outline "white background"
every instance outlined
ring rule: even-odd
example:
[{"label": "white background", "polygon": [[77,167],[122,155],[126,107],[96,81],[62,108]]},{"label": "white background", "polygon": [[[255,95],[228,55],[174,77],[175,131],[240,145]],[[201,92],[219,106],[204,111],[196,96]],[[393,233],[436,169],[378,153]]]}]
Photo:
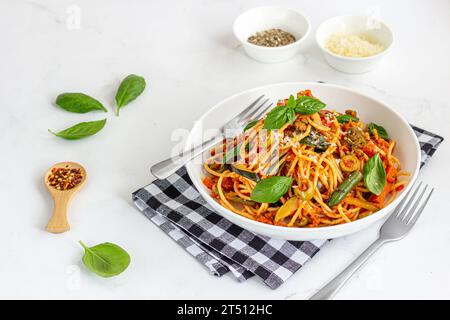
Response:
[{"label": "white background", "polygon": [[[0,5],[0,72],[0,141],[1,153],[0,198],[2,219],[0,225],[0,298],[238,298],[291,299],[306,298],[343,268],[377,236],[375,229],[329,243],[317,256],[278,290],[271,290],[256,279],[240,284],[230,276],[215,277],[137,211],[131,203],[131,192],[151,181],[149,166],[166,157],[177,142],[170,137],[174,129],[191,127],[194,121],[214,104],[230,95],[255,86],[285,81],[323,81],[344,85],[373,96],[395,107],[412,123],[450,138],[449,134],[450,46],[450,2],[446,0],[424,1],[304,1],[276,1],[278,5],[288,6],[304,12],[311,20],[314,32],[320,22],[332,16],[344,14],[367,14],[379,9],[382,19],[394,29],[396,45],[376,71],[361,75],[346,75],[333,70],[324,61],[311,36],[303,54],[290,61],[278,64],[260,64],[246,57],[231,32],[232,22],[243,10],[275,1],[200,0],[182,1],[107,0],[39,1],[1,0]],[[411,234],[405,239],[382,248],[370,261],[336,296],[341,299],[450,298],[450,212],[448,208],[449,184],[448,164],[450,149],[446,140],[419,176],[437,189],[425,213]],[[55,235],[43,230],[52,212],[52,201],[43,184],[43,173],[54,163],[67,160],[81,162],[88,169],[89,181],[75,199],[70,209],[71,232]],[[129,251],[133,260],[126,272],[116,278],[102,279],[88,272],[81,263],[82,249],[76,242],[81,239],[89,245],[107,241],[117,243]],[[80,115],[66,112],[54,106],[57,94],[67,91],[80,91],[91,95],[103,102],[110,112]],[[114,94],[121,79],[131,73],[143,74],[149,86],[138,100],[123,109],[120,118],[113,116]],[[108,118],[107,126],[97,135],[80,141],[65,141],[52,136],[46,129],[60,130],[78,122],[104,118]],[[70,14],[79,8],[81,15],[80,29],[72,29]]]}]

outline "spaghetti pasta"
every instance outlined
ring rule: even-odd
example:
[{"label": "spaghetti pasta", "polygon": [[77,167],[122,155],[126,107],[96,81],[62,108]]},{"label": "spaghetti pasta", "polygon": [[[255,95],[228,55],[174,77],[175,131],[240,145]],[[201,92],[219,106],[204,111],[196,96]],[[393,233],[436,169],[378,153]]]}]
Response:
[{"label": "spaghetti pasta", "polygon": [[[351,222],[366,217],[387,205],[405,185],[407,173],[401,170],[401,163],[393,154],[396,144],[394,140],[382,138],[375,129],[373,133],[358,119],[355,111],[347,110],[345,114],[321,108],[315,112],[302,112],[295,108],[295,118],[283,124],[276,130],[265,130],[267,118],[261,119],[252,127],[233,139],[224,140],[220,145],[215,147],[204,161],[205,176],[203,182],[211,191],[211,195],[223,206],[237,214],[264,223],[289,227],[321,227]],[[260,181],[272,177],[289,177],[291,182],[286,192],[280,195],[278,201],[270,203],[255,199],[253,192]],[[367,163],[375,156],[381,160],[382,170],[379,178],[384,187],[378,194],[371,192],[366,180]],[[278,113],[289,112],[292,107],[287,99],[277,102]],[[297,94],[298,100],[305,96],[314,102],[318,101],[308,89]],[[364,179],[360,178],[350,182],[346,181],[354,170],[365,174]],[[237,148],[232,159],[225,159],[233,148]],[[334,199],[330,202],[332,194]]]}]

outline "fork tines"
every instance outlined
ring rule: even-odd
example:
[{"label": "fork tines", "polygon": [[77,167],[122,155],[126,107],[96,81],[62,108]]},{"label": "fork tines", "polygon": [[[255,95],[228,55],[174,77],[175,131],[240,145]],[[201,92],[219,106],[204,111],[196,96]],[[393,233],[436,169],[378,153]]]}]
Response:
[{"label": "fork tines", "polygon": [[[434,189],[427,184],[422,189],[422,181],[417,186],[413,186],[408,192],[403,199],[398,207],[398,210],[394,214],[397,219],[400,220],[406,224],[411,225],[415,224],[424,209],[434,190]],[[427,194],[424,201],[423,201],[421,206],[419,208],[422,198]],[[412,196],[408,199],[409,195],[414,188]],[[420,193],[419,195],[420,190],[422,190]]]},{"label": "fork tines", "polygon": [[244,123],[249,121],[250,120],[254,120],[259,118],[272,104],[270,104],[266,105],[269,100],[268,98],[264,99],[260,104],[257,103],[263,98],[264,98],[264,95],[262,95],[253,103],[237,116],[239,121]]}]

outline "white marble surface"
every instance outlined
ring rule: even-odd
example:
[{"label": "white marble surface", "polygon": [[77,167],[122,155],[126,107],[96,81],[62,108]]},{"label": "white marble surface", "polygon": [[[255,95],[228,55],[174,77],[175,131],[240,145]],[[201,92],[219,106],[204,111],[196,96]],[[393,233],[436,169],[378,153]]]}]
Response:
[{"label": "white marble surface", "polygon": [[[303,55],[284,63],[268,65],[257,63],[245,56],[231,32],[232,21],[241,11],[272,1],[204,0],[179,1],[111,0],[30,1],[4,0],[0,2],[1,71],[0,86],[1,107],[0,124],[1,167],[0,196],[2,219],[0,226],[1,261],[0,266],[0,298],[233,298],[300,299],[308,296],[339,271],[376,237],[375,229],[330,243],[309,263],[278,290],[272,291],[255,279],[239,284],[230,276],[215,278],[135,209],[130,200],[131,192],[150,181],[149,165],[165,157],[176,142],[171,140],[171,131],[177,128],[190,128],[195,120],[213,104],[230,95],[248,88],[281,81],[320,80],[352,87],[395,106],[410,122],[449,137],[450,41],[450,2],[446,0],[424,1],[277,1],[277,4],[299,9],[309,17],[315,30],[320,22],[331,16],[377,10],[395,32],[395,47],[379,68],[370,73],[355,76],[339,73],[326,65],[311,37]],[[449,254],[450,232],[450,217],[447,203],[450,190],[448,164],[450,153],[448,142],[444,142],[430,163],[424,168],[420,178],[436,186],[436,192],[420,223],[406,239],[385,247],[337,294],[340,299],[397,298],[450,298]],[[109,111],[107,127],[95,137],[73,142],[58,139],[47,132],[48,128],[61,129],[76,122],[102,118],[104,114],[71,114],[58,109],[52,104],[57,94],[66,91],[81,91],[97,97],[111,110],[118,81],[129,73],[139,73],[148,80],[148,90],[134,103],[125,108],[118,119]],[[42,183],[43,172],[53,163],[65,160],[77,161],[85,165],[90,175],[89,181],[73,203],[70,213],[71,232],[55,235],[43,231],[52,209],[52,202]],[[77,242],[80,238],[89,245],[106,241],[118,243],[130,252],[133,259],[129,269],[118,278],[102,279],[86,271],[80,262],[82,251]],[[70,14],[79,8],[81,15],[80,29],[74,29]]]}]

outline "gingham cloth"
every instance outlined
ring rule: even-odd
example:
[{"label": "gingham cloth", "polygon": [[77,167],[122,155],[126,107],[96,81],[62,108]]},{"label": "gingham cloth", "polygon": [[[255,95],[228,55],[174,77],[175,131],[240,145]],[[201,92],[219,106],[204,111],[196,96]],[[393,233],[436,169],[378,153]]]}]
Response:
[{"label": "gingham cloth", "polygon": [[[305,242],[299,241],[288,241],[270,238],[255,234],[234,224],[217,214],[213,210],[200,195],[193,185],[184,167],[165,180],[157,180],[133,193],[133,200],[137,207],[153,222],[183,248],[204,265],[215,275],[221,276],[230,271],[239,281],[243,281],[255,275],[262,279],[266,285],[273,289],[277,288],[282,284],[319,251],[325,240]],[[425,130],[412,126],[419,140],[422,152],[421,167],[433,155],[439,144],[443,141],[442,137]]]}]

